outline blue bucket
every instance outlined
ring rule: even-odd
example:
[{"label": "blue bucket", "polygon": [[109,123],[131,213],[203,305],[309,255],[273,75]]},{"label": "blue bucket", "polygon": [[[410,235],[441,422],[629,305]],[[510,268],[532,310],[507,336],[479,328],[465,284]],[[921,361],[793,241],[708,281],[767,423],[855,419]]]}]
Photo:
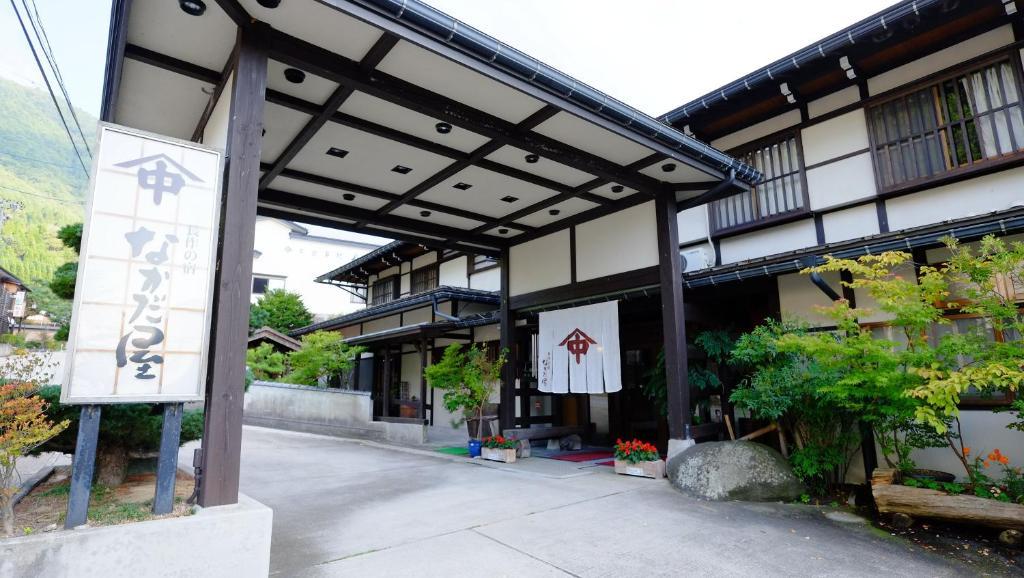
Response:
[{"label": "blue bucket", "polygon": [[469,454],[471,458],[480,457],[481,453],[482,442],[480,440],[472,439],[468,441],[468,448]]}]

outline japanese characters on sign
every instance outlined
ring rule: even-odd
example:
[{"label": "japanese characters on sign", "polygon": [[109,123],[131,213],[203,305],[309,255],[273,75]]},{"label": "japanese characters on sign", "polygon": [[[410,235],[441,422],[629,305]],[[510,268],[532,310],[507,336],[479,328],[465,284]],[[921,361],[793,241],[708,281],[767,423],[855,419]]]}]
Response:
[{"label": "japanese characters on sign", "polygon": [[66,370],[61,399],[62,403],[102,403],[194,401],[203,398],[220,199],[221,153],[204,147],[110,125],[101,125],[80,259]]}]

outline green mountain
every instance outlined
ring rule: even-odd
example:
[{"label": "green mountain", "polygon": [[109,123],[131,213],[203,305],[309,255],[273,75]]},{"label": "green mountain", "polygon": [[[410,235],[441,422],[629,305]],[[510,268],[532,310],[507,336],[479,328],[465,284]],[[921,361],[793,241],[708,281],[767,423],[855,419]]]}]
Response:
[{"label": "green mountain", "polygon": [[[27,283],[32,290],[30,303],[36,303],[37,308],[55,313],[58,318],[66,315],[70,305],[54,298],[46,286],[55,269],[64,263],[75,259],[74,251],[64,248],[55,233],[61,226],[82,220],[88,178],[77,157],[48,94],[44,91],[28,87],[0,78],[0,265]],[[84,111],[75,110],[91,145],[95,138],[96,119]],[[86,164],[90,167],[90,158],[85,156]]]}]

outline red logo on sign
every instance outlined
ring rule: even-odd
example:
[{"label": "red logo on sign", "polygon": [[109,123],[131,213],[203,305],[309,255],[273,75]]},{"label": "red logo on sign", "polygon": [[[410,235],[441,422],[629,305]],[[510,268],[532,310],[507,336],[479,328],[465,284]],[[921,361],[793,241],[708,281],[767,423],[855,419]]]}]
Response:
[{"label": "red logo on sign", "polygon": [[581,363],[581,357],[587,354],[591,344],[597,344],[597,342],[578,328],[576,328],[558,345],[566,347],[570,354],[575,355],[577,364]]}]

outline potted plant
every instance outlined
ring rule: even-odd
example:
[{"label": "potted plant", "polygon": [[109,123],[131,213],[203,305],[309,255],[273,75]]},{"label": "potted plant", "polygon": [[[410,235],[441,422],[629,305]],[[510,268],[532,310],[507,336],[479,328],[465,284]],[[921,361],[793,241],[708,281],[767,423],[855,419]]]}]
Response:
[{"label": "potted plant", "polygon": [[614,469],[617,474],[631,475],[658,479],[665,476],[665,465],[656,448],[653,444],[636,439],[629,441],[620,440],[616,440],[614,459]]},{"label": "potted plant", "polygon": [[496,435],[486,437],[481,440],[482,445],[481,452],[481,456],[483,459],[508,463],[514,463],[516,460],[516,449],[518,444],[517,440],[506,438],[500,435]]},{"label": "potted plant", "polygon": [[502,350],[494,360],[489,359],[485,348],[475,343],[466,348],[459,344],[451,344],[445,350],[441,360],[425,368],[425,376],[430,386],[443,391],[443,404],[449,412],[461,412],[463,419],[452,424],[456,427],[461,421],[465,421],[470,439],[468,447],[472,458],[480,455],[480,432],[484,416],[484,407],[492,396],[502,368],[506,360],[506,352]]}]

